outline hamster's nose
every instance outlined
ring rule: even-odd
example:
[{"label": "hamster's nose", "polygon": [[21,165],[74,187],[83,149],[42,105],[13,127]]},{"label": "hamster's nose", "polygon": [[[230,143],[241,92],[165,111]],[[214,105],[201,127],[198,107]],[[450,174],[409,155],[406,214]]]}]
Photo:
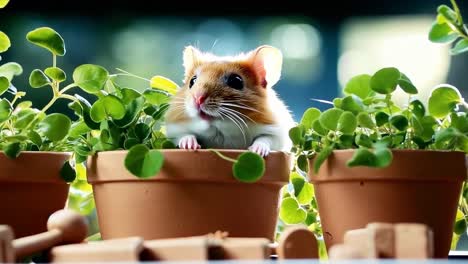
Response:
[{"label": "hamster's nose", "polygon": [[203,104],[206,99],[206,96],[204,95],[196,95],[195,97],[194,95],[195,103],[196,105],[198,109],[199,109],[202,104]]}]

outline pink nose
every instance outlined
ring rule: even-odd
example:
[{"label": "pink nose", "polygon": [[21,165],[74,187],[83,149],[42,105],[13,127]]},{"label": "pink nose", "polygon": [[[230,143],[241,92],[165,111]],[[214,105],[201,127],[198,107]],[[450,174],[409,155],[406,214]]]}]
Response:
[{"label": "pink nose", "polygon": [[198,109],[202,104],[203,104],[206,99],[206,96],[205,95],[201,95],[199,96],[195,96],[194,99],[195,97],[195,102]]}]

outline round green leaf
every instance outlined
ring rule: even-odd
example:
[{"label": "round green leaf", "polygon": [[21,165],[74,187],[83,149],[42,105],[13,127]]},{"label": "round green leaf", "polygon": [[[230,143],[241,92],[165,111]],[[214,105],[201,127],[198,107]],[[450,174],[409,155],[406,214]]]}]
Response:
[{"label": "round green leaf", "polygon": [[356,76],[349,80],[344,89],[345,94],[353,94],[363,99],[367,98],[371,93],[372,91],[370,87],[370,82],[371,76],[367,74],[364,74]]},{"label": "round green leaf", "polygon": [[450,27],[447,23],[442,23],[440,24],[436,22],[434,22],[431,27],[429,34],[429,40],[436,43],[448,43],[452,42],[458,38],[458,36]]},{"label": "round green leaf", "polygon": [[408,94],[417,94],[418,92],[417,88],[414,85],[411,81],[405,74],[401,73],[401,76],[399,80],[398,79],[398,84],[402,90],[406,92]]},{"label": "round green leaf", "polygon": [[34,144],[39,147],[42,145],[42,139],[40,135],[36,132],[33,130],[32,130],[28,132],[28,139]]},{"label": "round green leaf", "polygon": [[74,181],[76,177],[76,173],[74,169],[70,164],[68,160],[67,162],[64,163],[60,171],[60,175],[62,179],[66,182],[70,183]]},{"label": "round green leaf", "polygon": [[318,173],[319,170],[324,161],[332,154],[334,147],[335,146],[325,146],[316,156],[314,159],[313,165],[314,167],[314,173]]},{"label": "round green leaf", "polygon": [[320,121],[321,126],[329,130],[336,130],[338,126],[338,122],[340,117],[343,113],[344,111],[340,109],[334,108],[332,108],[327,110],[322,113],[318,120]]},{"label": "round green leaf", "polygon": [[374,122],[370,116],[369,113],[363,112],[362,112],[358,114],[357,119],[357,123],[358,121],[359,126],[372,129],[375,127],[375,123]]},{"label": "round green leaf", "polygon": [[455,45],[450,51],[452,55],[457,55],[466,52],[468,52],[468,39],[463,39],[459,41],[455,44]]},{"label": "round green leaf", "polygon": [[9,2],[9,0],[0,0],[0,9],[5,7]]},{"label": "round green leaf", "polygon": [[297,224],[301,223],[306,219],[307,215],[306,211],[302,208],[300,207],[298,203],[294,198],[290,197],[282,199],[280,209],[279,216],[281,220],[287,224]]},{"label": "round green leaf", "polygon": [[36,69],[32,71],[29,77],[29,82],[31,87],[34,88],[39,88],[48,85],[50,82],[49,78],[40,70],[38,69]]},{"label": "round green leaf", "polygon": [[459,92],[456,88],[448,86],[443,86],[437,88],[433,90],[429,98],[428,105],[430,115],[436,118],[443,118],[450,114],[450,112],[454,110],[458,104],[462,102],[461,96]]},{"label": "round green leaf", "polygon": [[0,77],[0,95],[1,95],[7,91],[10,86],[10,82],[7,77],[1,76]]},{"label": "round green leaf", "polygon": [[170,98],[168,93],[161,91],[148,89],[143,92],[143,95],[148,102],[153,105],[157,105],[158,106],[162,104],[167,103],[170,101]]},{"label": "round green leaf", "polygon": [[91,131],[91,130],[86,124],[84,121],[79,121],[77,122],[73,122],[73,124],[71,126],[69,133],[70,137],[75,138],[76,138],[87,133]]},{"label": "round green leaf", "polygon": [[[314,196],[314,190],[311,184],[307,182],[304,181],[303,185],[299,192],[296,192],[295,190],[295,195],[297,200],[300,205],[305,205],[310,204]],[[297,179],[292,179],[295,180]]]},{"label": "round green leaf", "polygon": [[340,108],[345,111],[349,111],[356,115],[360,112],[364,111],[363,110],[363,104],[359,97],[353,96],[348,96],[344,98],[343,99],[339,108]]},{"label": "round green leaf", "polygon": [[150,150],[147,146],[142,144],[138,144],[131,147],[126,156],[124,163],[127,170],[137,177],[142,178],[149,178],[157,175],[162,167],[164,160],[164,156],[160,151],[154,150]]},{"label": "round green leaf", "polygon": [[122,99],[121,97],[122,102],[126,105],[130,103],[141,96],[140,92],[130,88],[121,88]]},{"label": "round green leaf", "polygon": [[141,111],[144,105],[144,99],[140,97],[136,98],[130,102],[126,104],[126,109],[125,116],[121,119],[112,121],[119,127],[124,128],[132,124],[138,117],[141,113]]},{"label": "round green leaf", "polygon": [[308,172],[308,160],[306,155],[300,155],[297,160],[297,164],[300,170],[305,171],[303,172]]},{"label": "round green leaf", "polygon": [[41,27],[29,32],[26,36],[27,40],[32,43],[36,45],[44,48],[48,50],[54,54],[54,55],[61,56],[65,55],[66,50],[65,49],[65,44],[63,39],[56,31],[51,28],[47,27]]},{"label": "round green leaf", "polygon": [[125,115],[126,111],[125,107],[120,100],[120,99],[115,96],[111,95],[106,96],[101,98],[95,102],[92,106],[90,110],[90,114],[91,118],[94,122],[100,122],[110,117],[117,120],[122,119]]},{"label": "round green leaf", "polygon": [[65,72],[61,69],[57,67],[50,67],[45,69],[45,74],[52,79],[58,82],[61,82],[66,80],[66,76]]},{"label": "round green leaf", "polygon": [[423,103],[419,100],[412,100],[410,104],[410,109],[411,111],[416,117],[421,118],[425,116],[425,107]]},{"label": "round green leaf", "polygon": [[291,140],[294,145],[300,145],[303,139],[303,130],[301,126],[297,126],[292,128],[289,130],[289,136]]},{"label": "round green leaf", "polygon": [[462,219],[457,221],[456,222],[454,226],[454,233],[458,235],[461,235],[465,233],[467,229],[466,219]]},{"label": "round green leaf", "polygon": [[321,112],[319,109],[315,108],[308,108],[304,113],[302,117],[300,122],[303,127],[307,130],[311,129],[313,125],[313,122],[318,119],[321,113]]},{"label": "round green leaf", "polygon": [[262,177],[265,171],[265,162],[263,158],[259,155],[255,153],[251,152],[245,152],[240,155],[237,160],[233,165],[232,169],[234,177],[241,182],[250,183],[256,182],[258,180]]},{"label": "round green leaf", "polygon": [[169,79],[165,77],[161,76],[155,76],[151,78],[150,82],[150,86],[153,88],[162,90],[168,92],[168,93],[173,95],[177,92],[178,86],[176,83]]},{"label": "round green leaf", "polygon": [[9,37],[4,33],[5,32],[0,31],[0,53],[2,53],[6,51],[10,48],[11,44]]},{"label": "round green leaf", "polygon": [[400,131],[404,131],[407,129],[409,122],[408,124],[408,120],[405,116],[401,115],[397,115],[390,117],[390,119],[389,120],[391,125]]},{"label": "round green leaf", "polygon": [[8,120],[10,116],[12,111],[10,102],[6,99],[0,99],[0,123],[2,123],[7,120]]},{"label": "round green leaf", "polygon": [[342,132],[343,134],[352,135],[356,129],[357,125],[357,119],[354,114],[348,111],[345,111],[340,117],[338,121],[338,123],[337,130]]},{"label": "round green leaf", "polygon": [[382,126],[388,123],[389,119],[389,115],[387,113],[383,112],[377,112],[375,116],[377,126]]},{"label": "round green leaf", "polygon": [[20,155],[21,149],[21,143],[19,142],[14,142],[5,146],[3,150],[6,156],[11,159],[15,159]]},{"label": "round green leaf", "polygon": [[342,100],[344,99],[340,98],[337,98],[333,99],[333,106],[336,108],[341,108]]},{"label": "round green leaf", "polygon": [[451,22],[452,24],[456,24],[457,22],[457,15],[454,10],[453,10],[449,7],[446,5],[441,5],[437,8],[437,12],[443,16],[446,20]]},{"label": "round green leaf", "polygon": [[22,74],[23,70],[22,66],[19,64],[15,62],[9,62],[0,66],[0,76],[4,76],[5,77],[10,81],[12,80],[14,76],[17,76]]},{"label": "round green leaf", "polygon": [[140,144],[142,142],[139,139],[130,137],[128,138],[124,141],[124,149],[129,149],[136,145]]},{"label": "round green leaf", "polygon": [[71,121],[66,115],[58,113],[54,113],[45,117],[39,124],[39,129],[46,137],[52,141],[60,141],[66,137],[70,129],[71,125]]},{"label": "round green leaf", "polygon": [[376,163],[376,158],[374,154],[369,149],[365,148],[358,148],[354,153],[352,158],[347,162],[347,166],[351,167],[360,166],[368,166],[373,167]]},{"label": "round green leaf", "polygon": [[393,92],[396,88],[401,75],[398,69],[392,67],[390,68],[384,68],[378,71],[371,77],[370,84],[372,90],[378,93],[383,94],[389,94]]},{"label": "round green leaf", "polygon": [[161,147],[164,149],[176,149],[177,147],[177,145],[173,142],[169,140],[166,140],[162,142]]},{"label": "round green leaf", "polygon": [[326,136],[328,134],[329,130],[323,127],[318,119],[313,122],[313,130],[318,134],[322,136]]},{"label": "round green leaf", "polygon": [[146,139],[150,136],[151,132],[151,128],[147,124],[143,123],[139,123],[135,126],[134,131],[135,129],[135,135],[142,141]]},{"label": "round green leaf", "polygon": [[82,89],[86,92],[91,93],[96,93],[100,91],[103,87],[108,79],[109,75],[108,71],[102,67],[97,65],[87,64],[79,66],[74,70],[73,75],[73,79],[76,84]]},{"label": "round green leaf", "polygon": [[371,148],[373,143],[371,138],[365,134],[358,134],[355,139],[356,144],[359,146],[367,148]]},{"label": "round green leaf", "polygon": [[392,161],[392,152],[387,148],[376,148],[374,152],[375,158],[375,162],[374,167],[381,168],[382,168],[386,167],[390,165]]}]

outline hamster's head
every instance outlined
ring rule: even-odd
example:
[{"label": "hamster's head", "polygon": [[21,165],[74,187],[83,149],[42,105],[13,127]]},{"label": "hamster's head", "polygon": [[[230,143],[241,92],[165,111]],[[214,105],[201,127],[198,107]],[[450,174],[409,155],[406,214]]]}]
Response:
[{"label": "hamster's head", "polygon": [[271,109],[268,109],[268,90],[280,79],[282,60],[282,53],[277,49],[270,46],[261,46],[251,52],[233,57],[218,57],[212,54],[203,53],[194,47],[190,46],[185,48],[183,56],[185,71],[185,80],[180,95],[175,99],[183,100],[186,113],[191,118],[200,118],[210,121],[218,119],[229,120],[236,122],[248,121],[264,123],[273,123]]}]

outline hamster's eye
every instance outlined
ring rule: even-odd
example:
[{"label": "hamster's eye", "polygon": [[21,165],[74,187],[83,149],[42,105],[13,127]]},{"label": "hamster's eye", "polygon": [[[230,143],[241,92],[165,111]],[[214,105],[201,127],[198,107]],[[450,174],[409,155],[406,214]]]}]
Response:
[{"label": "hamster's eye", "polygon": [[189,84],[189,88],[193,88],[192,87],[196,81],[197,77],[195,74],[190,80]]},{"label": "hamster's eye", "polygon": [[226,82],[226,83],[228,86],[237,90],[241,90],[242,89],[244,85],[243,86],[243,81],[242,77],[236,74],[231,74],[227,77]]}]

